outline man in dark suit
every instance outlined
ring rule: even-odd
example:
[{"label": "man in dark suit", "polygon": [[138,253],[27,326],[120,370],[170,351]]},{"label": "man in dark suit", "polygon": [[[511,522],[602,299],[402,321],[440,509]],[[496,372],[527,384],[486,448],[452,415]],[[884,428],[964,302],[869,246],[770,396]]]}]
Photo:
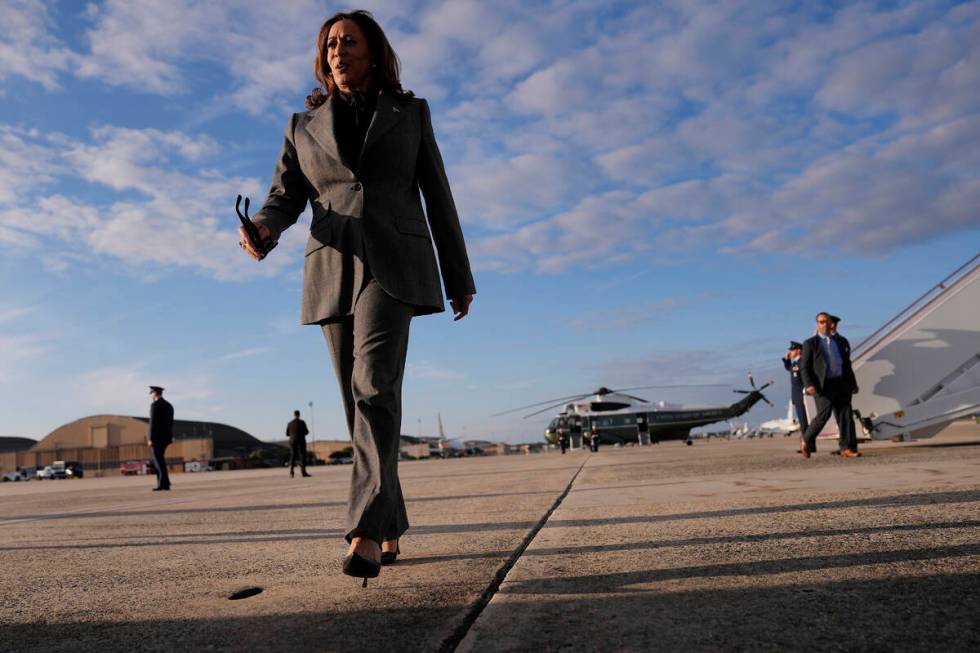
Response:
[{"label": "man in dark suit", "polygon": [[808,427],[808,420],[803,399],[804,386],[800,373],[800,361],[802,349],[802,344],[796,341],[791,341],[787,352],[782,360],[785,369],[791,374],[791,399],[800,428],[801,441]]},{"label": "man in dark suit", "polygon": [[300,417],[300,410],[294,410],[294,419],[289,422],[286,429],[286,434],[289,439],[291,452],[290,461],[290,477],[294,478],[294,469],[298,458],[301,469],[301,477],[310,477],[306,470],[306,460],[307,450],[305,437],[309,432],[305,422]]},{"label": "man in dark suit", "polygon": [[803,342],[799,367],[805,392],[815,398],[816,414],[804,434],[801,452],[807,459],[816,449],[816,438],[833,412],[838,424],[840,455],[844,457],[858,457],[856,435],[851,405],[851,397],[859,391],[850,361],[850,346],[846,338],[837,334],[834,326],[839,319],[825,312],[820,312],[816,318],[817,334]]},{"label": "man in dark suit", "polygon": [[166,448],[173,440],[174,409],[171,404],[162,397],[164,388],[157,386],[150,386],[150,393],[152,400],[150,411],[148,441],[157,476],[157,485],[153,491],[170,491],[170,483],[165,454]]}]

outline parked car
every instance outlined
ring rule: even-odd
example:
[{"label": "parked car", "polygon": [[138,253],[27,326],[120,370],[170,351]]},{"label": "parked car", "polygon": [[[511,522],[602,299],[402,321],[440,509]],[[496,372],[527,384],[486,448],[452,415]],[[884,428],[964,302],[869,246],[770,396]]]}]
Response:
[{"label": "parked car", "polygon": [[207,472],[214,471],[212,467],[206,463],[203,463],[199,461],[189,461],[184,463],[185,472],[193,473],[194,472]]},{"label": "parked car", "polygon": [[12,472],[7,472],[2,475],[2,482],[13,482],[26,481],[31,479],[31,476],[26,469],[18,469]]},{"label": "parked car", "polygon": [[53,473],[53,469],[51,465],[48,465],[38,470],[36,476],[37,480],[49,479],[49,480],[54,478]]},{"label": "parked car", "polygon": [[73,461],[65,462],[66,474],[66,478],[75,478],[80,479],[84,477],[84,472],[83,465],[79,462]]},{"label": "parked car", "polygon": [[148,473],[147,461],[134,461],[127,461],[120,464],[120,473],[123,475],[144,475]]},{"label": "parked car", "polygon": [[51,472],[49,478],[54,479],[64,479],[68,478],[68,468],[65,461],[54,461],[51,466]]}]

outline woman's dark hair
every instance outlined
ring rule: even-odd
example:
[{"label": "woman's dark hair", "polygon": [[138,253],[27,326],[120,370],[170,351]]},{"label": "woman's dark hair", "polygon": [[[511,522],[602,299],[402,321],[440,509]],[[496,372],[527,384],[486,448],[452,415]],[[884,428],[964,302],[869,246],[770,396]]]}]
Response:
[{"label": "woman's dark hair", "polygon": [[315,75],[322,85],[314,89],[306,99],[307,109],[313,109],[323,104],[334,91],[336,87],[328,62],[327,51],[327,41],[332,26],[339,21],[346,19],[356,23],[364,34],[372,57],[372,75],[375,85],[382,89],[401,92],[400,73],[400,62],[382,29],[370,12],[363,10],[357,10],[349,12],[338,12],[326,20],[321,27],[317,40],[317,54],[314,66]]}]

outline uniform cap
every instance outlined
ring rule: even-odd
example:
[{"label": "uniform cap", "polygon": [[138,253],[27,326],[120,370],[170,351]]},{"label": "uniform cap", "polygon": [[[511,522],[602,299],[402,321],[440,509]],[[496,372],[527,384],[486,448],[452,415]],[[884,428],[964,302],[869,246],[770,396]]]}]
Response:
[{"label": "uniform cap", "polygon": [[789,349],[798,349],[802,348],[802,344],[800,342],[794,341],[790,341],[789,345]]},{"label": "uniform cap", "polygon": [[156,392],[160,394],[162,394],[164,390],[164,388],[163,387],[155,386],[149,386],[150,393]]}]

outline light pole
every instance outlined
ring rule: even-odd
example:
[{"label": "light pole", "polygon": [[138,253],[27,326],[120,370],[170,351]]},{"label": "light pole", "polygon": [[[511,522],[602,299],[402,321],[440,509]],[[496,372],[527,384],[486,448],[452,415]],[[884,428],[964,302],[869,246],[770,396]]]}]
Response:
[{"label": "light pole", "polygon": [[308,402],[311,412],[311,422],[312,444],[312,448],[314,455],[314,465],[317,459],[317,455],[315,447],[316,442],[315,427],[315,419],[314,404],[311,400]]}]

